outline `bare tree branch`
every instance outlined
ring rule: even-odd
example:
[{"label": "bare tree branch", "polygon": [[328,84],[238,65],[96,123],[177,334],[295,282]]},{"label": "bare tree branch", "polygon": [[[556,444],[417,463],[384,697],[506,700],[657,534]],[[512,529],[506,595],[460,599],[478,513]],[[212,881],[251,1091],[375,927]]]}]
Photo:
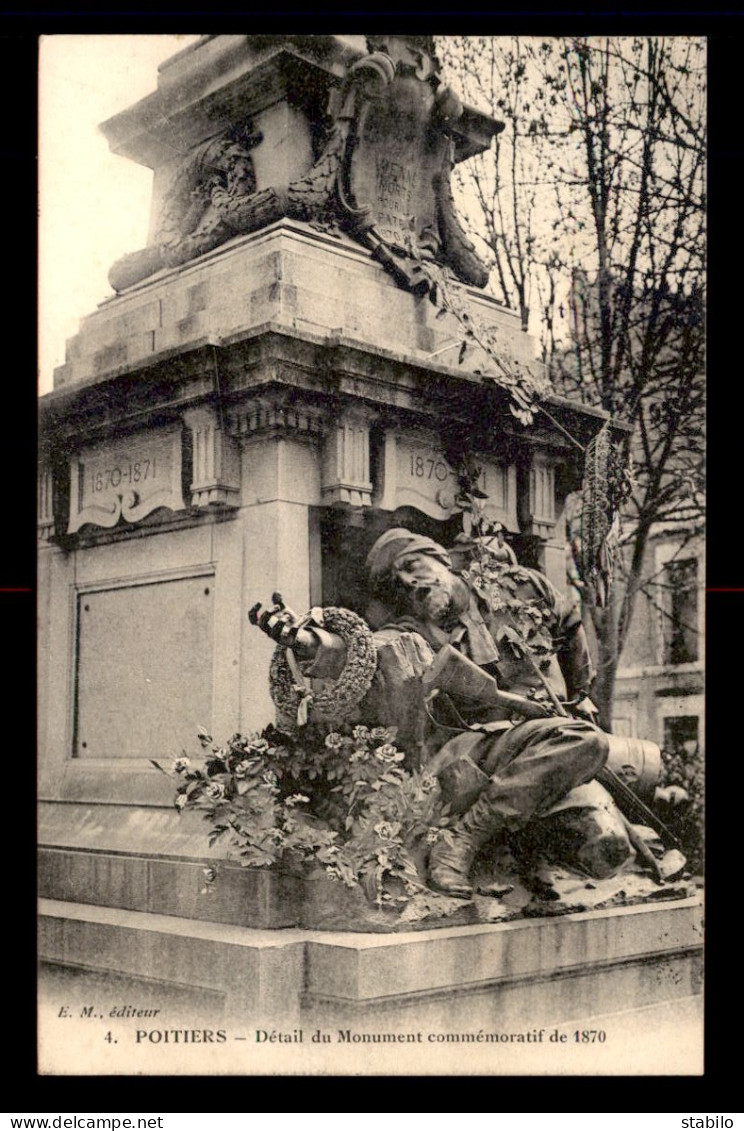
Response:
[{"label": "bare tree branch", "polygon": [[705,42],[682,37],[585,37],[538,39],[448,37],[444,77],[467,99],[490,108],[506,125],[494,150],[462,175],[462,201],[472,229],[493,252],[495,285],[539,339],[541,355],[558,390],[628,421],[634,430],[626,446],[634,464],[635,490],[628,501],[622,585],[608,610],[591,610],[597,631],[605,724],[610,717],[614,678],[639,594],[649,586],[647,552],[657,522],[682,515],[695,531],[703,521],[704,446],[705,116]]}]

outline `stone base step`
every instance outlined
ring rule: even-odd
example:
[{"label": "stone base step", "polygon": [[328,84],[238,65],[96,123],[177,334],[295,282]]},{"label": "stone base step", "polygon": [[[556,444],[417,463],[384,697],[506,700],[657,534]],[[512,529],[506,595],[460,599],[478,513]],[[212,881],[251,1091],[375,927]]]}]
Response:
[{"label": "stone base step", "polygon": [[292,929],[262,930],[59,901],[41,900],[39,953],[43,964],[76,972],[78,977],[112,975],[149,985],[152,996],[200,994],[225,1017],[254,1028],[284,1024],[452,1028],[555,1023],[599,1013],[610,1013],[694,995],[700,991],[702,947],[702,909],[697,898],[672,903],[610,909],[543,919],[386,935]]}]

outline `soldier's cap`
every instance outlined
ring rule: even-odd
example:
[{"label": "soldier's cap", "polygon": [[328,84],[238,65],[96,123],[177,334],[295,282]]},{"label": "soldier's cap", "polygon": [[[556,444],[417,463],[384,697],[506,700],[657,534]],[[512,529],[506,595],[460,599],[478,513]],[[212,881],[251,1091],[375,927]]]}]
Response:
[{"label": "soldier's cap", "polygon": [[394,528],[387,531],[377,539],[369,552],[365,564],[371,580],[376,581],[386,575],[402,555],[414,553],[423,553],[435,558],[449,568],[453,568],[449,553],[439,544],[432,539],[412,532],[404,528]]}]

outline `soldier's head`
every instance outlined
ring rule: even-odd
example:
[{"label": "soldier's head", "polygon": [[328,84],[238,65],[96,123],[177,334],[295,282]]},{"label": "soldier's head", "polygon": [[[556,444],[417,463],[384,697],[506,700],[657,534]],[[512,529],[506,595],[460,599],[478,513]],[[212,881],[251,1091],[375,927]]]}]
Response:
[{"label": "soldier's head", "polygon": [[466,586],[453,572],[450,555],[441,545],[426,536],[415,534],[405,528],[395,528],[386,532],[375,542],[366,559],[366,565],[375,594],[398,614],[409,613],[440,625],[457,616],[468,604],[469,596]]}]

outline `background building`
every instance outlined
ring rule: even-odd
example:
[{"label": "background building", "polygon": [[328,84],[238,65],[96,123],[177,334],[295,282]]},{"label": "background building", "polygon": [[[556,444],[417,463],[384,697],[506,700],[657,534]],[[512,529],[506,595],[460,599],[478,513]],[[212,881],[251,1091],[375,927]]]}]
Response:
[{"label": "background building", "polygon": [[691,535],[683,524],[666,523],[653,530],[644,565],[644,583],[617,674],[614,720],[616,733],[651,738],[665,751],[685,751],[690,756],[703,749],[705,640],[704,621],[705,560],[701,535]]}]

